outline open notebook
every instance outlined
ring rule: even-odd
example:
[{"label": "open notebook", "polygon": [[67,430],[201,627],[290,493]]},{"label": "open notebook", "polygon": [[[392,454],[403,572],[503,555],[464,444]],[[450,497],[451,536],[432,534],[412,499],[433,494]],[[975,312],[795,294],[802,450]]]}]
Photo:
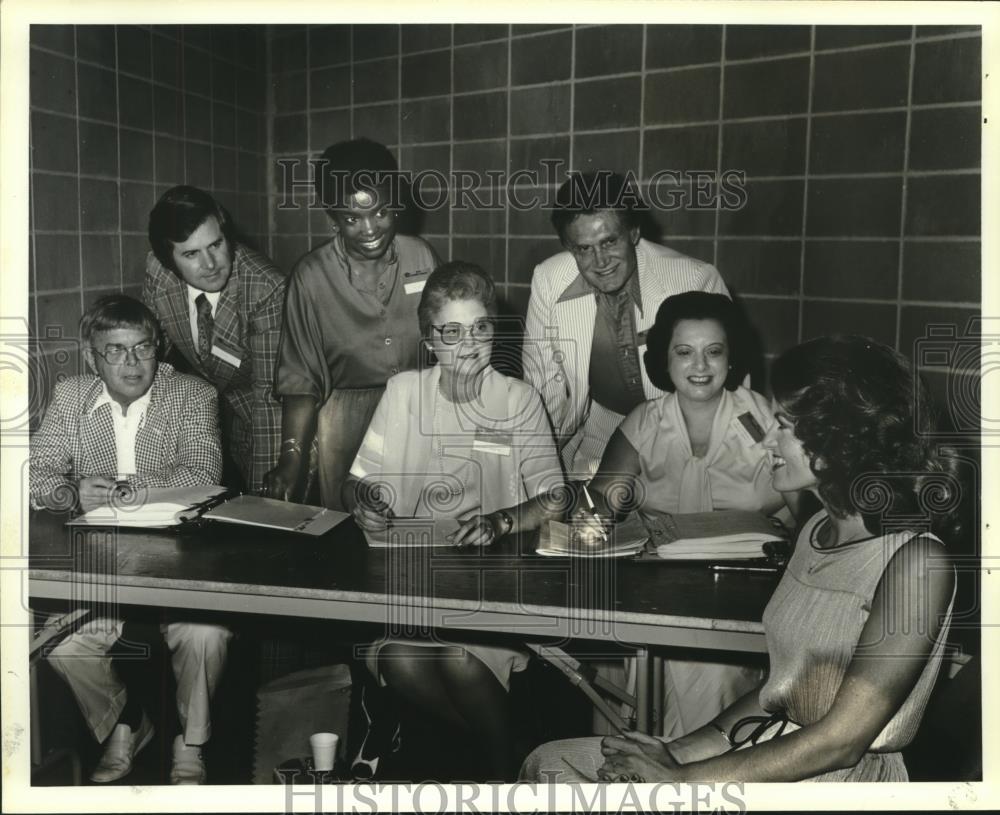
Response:
[{"label": "open notebook", "polygon": [[172,488],[156,487],[140,489],[112,505],[95,508],[67,522],[72,525],[91,525],[148,528],[164,528],[180,524],[184,519],[196,517],[204,507],[226,492],[227,487],[216,485]]},{"label": "open notebook", "polygon": [[572,524],[551,521],[543,525],[536,550],[537,554],[550,557],[586,557],[590,558],[629,557],[641,552],[649,538],[649,534],[638,515],[633,512],[609,531],[608,541],[595,546],[579,544],[572,539]]},{"label": "open notebook", "polygon": [[739,560],[765,557],[764,544],[770,541],[782,541],[787,537],[782,530],[774,526],[771,521],[759,512],[735,510],[666,515],[661,513],[649,519],[649,523],[664,534],[656,534],[657,541],[666,541],[656,546],[656,553],[660,558],[668,560]]}]

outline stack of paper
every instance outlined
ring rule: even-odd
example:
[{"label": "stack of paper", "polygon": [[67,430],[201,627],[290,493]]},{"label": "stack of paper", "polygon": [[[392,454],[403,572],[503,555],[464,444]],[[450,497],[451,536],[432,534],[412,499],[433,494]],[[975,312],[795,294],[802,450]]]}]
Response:
[{"label": "stack of paper", "polygon": [[763,546],[767,541],[782,541],[786,536],[759,512],[730,510],[724,511],[656,516],[654,523],[666,533],[657,538],[669,541],[656,546],[658,557],[670,560],[735,560],[761,558],[765,556]]},{"label": "stack of paper", "polygon": [[633,556],[642,551],[649,538],[648,532],[638,515],[632,514],[609,530],[607,541],[596,545],[582,544],[574,540],[573,525],[555,521],[548,522],[542,529],[536,554],[552,557],[581,557],[600,558]]},{"label": "stack of paper", "polygon": [[226,487],[217,485],[195,487],[165,488],[154,487],[141,489],[107,506],[99,507],[81,515],[68,522],[74,524],[148,528],[161,528],[177,525],[199,505],[226,492]]},{"label": "stack of paper", "polygon": [[454,534],[460,528],[461,522],[452,518],[425,518],[395,517],[391,519],[391,525],[380,533],[364,532],[369,548],[424,547],[442,547],[455,545],[447,537]]}]

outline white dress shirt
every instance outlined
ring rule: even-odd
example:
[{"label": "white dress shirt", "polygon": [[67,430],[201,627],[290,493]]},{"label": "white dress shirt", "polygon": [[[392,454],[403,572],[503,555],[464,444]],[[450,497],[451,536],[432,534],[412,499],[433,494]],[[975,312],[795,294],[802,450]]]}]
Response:
[{"label": "white dress shirt", "polygon": [[126,414],[118,402],[111,397],[105,384],[102,393],[95,403],[92,412],[106,403],[110,405],[116,444],[117,468],[117,478],[123,480],[136,473],[136,458],[135,453],[137,433],[142,423],[151,398],[152,387],[142,396],[130,404]]}]

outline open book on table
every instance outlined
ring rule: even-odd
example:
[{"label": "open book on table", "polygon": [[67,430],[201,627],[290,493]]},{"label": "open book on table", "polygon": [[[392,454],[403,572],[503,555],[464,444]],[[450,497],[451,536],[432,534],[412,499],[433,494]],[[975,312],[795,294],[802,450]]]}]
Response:
[{"label": "open book on table", "polygon": [[115,499],[110,505],[99,507],[82,514],[67,522],[71,525],[87,525],[150,528],[164,528],[180,524],[184,520],[196,517],[201,511],[227,492],[227,488],[218,484],[192,487],[154,487],[138,489],[119,499]]},{"label": "open book on table", "polygon": [[610,528],[607,541],[595,545],[583,544],[573,538],[573,524],[556,521],[550,521],[543,525],[536,550],[536,554],[552,557],[587,557],[592,558],[625,557],[633,556],[641,552],[649,539],[649,534],[639,516],[635,512]]}]

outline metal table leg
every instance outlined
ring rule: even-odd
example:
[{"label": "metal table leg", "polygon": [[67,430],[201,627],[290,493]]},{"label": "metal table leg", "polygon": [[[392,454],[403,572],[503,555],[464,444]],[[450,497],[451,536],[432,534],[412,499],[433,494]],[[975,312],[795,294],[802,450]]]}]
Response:
[{"label": "metal table leg", "polygon": [[652,663],[652,679],[650,691],[652,696],[651,705],[652,726],[649,732],[654,736],[663,736],[663,718],[664,712],[663,708],[664,692],[664,658],[659,655],[653,655],[651,659]]},{"label": "metal table leg", "polygon": [[636,688],[636,711],[637,729],[644,733],[651,733],[651,656],[648,648],[642,647],[636,650],[636,671],[637,675]]}]

